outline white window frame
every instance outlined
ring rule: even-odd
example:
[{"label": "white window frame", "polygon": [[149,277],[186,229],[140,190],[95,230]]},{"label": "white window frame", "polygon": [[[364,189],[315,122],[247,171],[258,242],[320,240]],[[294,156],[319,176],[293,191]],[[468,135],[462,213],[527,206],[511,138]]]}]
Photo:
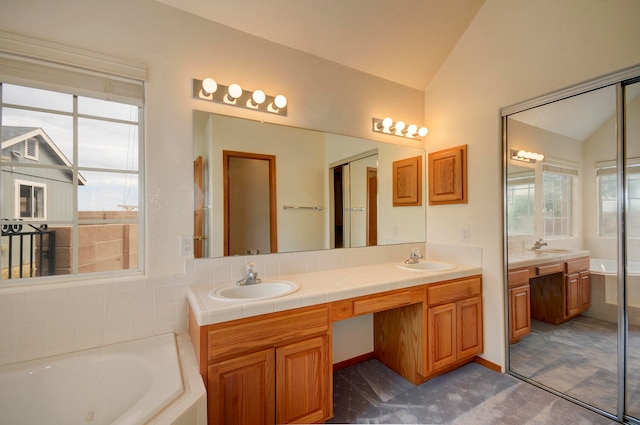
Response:
[{"label": "white window frame", "polygon": [[[23,180],[16,179],[14,187],[14,204],[15,218],[23,220],[47,220],[47,185],[45,184],[31,181]],[[28,217],[21,217],[21,186],[28,186],[32,188],[31,195],[33,200],[33,188],[43,188],[43,217],[33,217],[33,205],[36,205],[32,201],[31,215]]]},{"label": "white window frame", "polygon": [[[526,232],[521,229],[515,229],[511,223],[508,224],[509,228],[509,235],[514,236],[529,236],[535,234],[536,226],[536,196],[535,169],[531,169],[531,172],[526,174],[521,177],[517,176],[517,173],[514,178],[509,178],[507,184],[507,189],[509,194],[508,198],[512,198],[513,193],[512,188],[515,186],[528,186],[530,195],[533,191],[533,197],[529,196],[530,201],[528,206],[532,209],[531,224],[531,232]],[[514,204],[513,199],[509,199],[509,203],[508,208],[511,208]]]},{"label": "white window frame", "polygon": [[[95,52],[59,44],[49,41],[0,31],[0,82],[72,94],[77,96],[90,97],[135,105],[139,108],[138,119],[138,236],[138,267],[133,269],[91,273],[79,273],[76,261],[73,265],[74,269],[72,275],[33,278],[39,281],[45,279],[54,280],[84,280],[102,273],[106,276],[144,274],[146,261],[145,246],[145,200],[144,112],[145,84],[147,80],[147,65]],[[78,258],[78,232],[74,233],[74,258]],[[79,222],[76,213],[70,224],[77,226]],[[11,281],[2,281],[2,287],[11,286]],[[75,163],[72,168],[77,171],[83,171]],[[37,164],[45,168],[60,168],[56,167]],[[26,285],[24,281],[14,283],[21,286]]]},{"label": "white window frame", "polygon": [[[541,233],[543,238],[548,239],[565,239],[574,237],[575,213],[573,204],[576,196],[576,190],[578,175],[578,170],[570,168],[555,166],[553,165],[543,164],[541,178],[541,204],[540,213]],[[562,176],[566,179],[570,179],[570,187],[565,194],[565,198],[560,202],[566,202],[568,210],[566,217],[567,223],[567,228],[562,230],[561,234],[546,234],[545,199],[545,194],[547,190],[545,186],[544,179],[545,173],[557,174]]]}]

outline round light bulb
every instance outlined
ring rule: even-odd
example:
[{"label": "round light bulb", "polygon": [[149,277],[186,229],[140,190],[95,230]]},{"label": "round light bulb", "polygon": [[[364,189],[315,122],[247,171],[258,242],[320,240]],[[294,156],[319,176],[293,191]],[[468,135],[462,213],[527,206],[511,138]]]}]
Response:
[{"label": "round light bulb", "polygon": [[411,136],[413,136],[417,131],[417,125],[413,124],[412,124],[408,126],[407,130],[407,134]]},{"label": "round light bulb", "polygon": [[203,80],[202,85],[203,94],[206,96],[216,92],[217,88],[217,84],[215,80],[211,78],[207,78]]},{"label": "round light bulb", "polygon": [[254,103],[259,105],[261,104],[266,100],[266,96],[264,92],[261,90],[255,90],[252,95],[252,99]]},{"label": "round light bulb", "polygon": [[536,154],[536,158],[534,158],[538,161],[543,161],[545,157],[544,156],[543,154]]},{"label": "round light bulb", "polygon": [[284,108],[287,104],[287,100],[285,96],[283,95],[277,95],[274,100],[274,105],[278,108]]},{"label": "round light bulb", "polygon": [[525,150],[520,150],[517,152],[517,156],[523,158],[525,158],[526,152]]},{"label": "round light bulb", "polygon": [[403,121],[400,121],[396,122],[395,128],[397,132],[401,132],[405,127],[405,123]]},{"label": "round light bulb", "polygon": [[418,131],[418,135],[421,137],[423,137],[427,135],[428,131],[429,130],[425,127],[421,127]]},{"label": "round light bulb", "polygon": [[228,93],[231,98],[235,99],[239,98],[242,94],[242,89],[240,85],[234,83],[230,85],[228,89]]}]

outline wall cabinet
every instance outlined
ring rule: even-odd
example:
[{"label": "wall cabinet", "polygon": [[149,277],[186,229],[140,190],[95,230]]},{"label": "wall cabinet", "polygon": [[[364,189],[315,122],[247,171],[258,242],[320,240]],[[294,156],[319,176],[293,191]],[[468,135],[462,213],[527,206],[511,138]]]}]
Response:
[{"label": "wall cabinet", "polygon": [[318,307],[307,308],[234,321],[235,322],[198,327],[192,317],[190,325],[196,325],[196,330],[190,330],[192,339],[197,347],[200,370],[207,385],[209,425],[250,424],[322,423],[332,416],[332,367],[330,341],[330,308],[326,305]]}]

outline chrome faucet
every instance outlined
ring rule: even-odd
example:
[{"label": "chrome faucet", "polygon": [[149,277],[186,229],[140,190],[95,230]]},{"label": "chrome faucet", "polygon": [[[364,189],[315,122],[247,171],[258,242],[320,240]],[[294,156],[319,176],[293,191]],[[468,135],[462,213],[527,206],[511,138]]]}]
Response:
[{"label": "chrome faucet", "polygon": [[257,277],[258,275],[257,271],[254,270],[255,265],[254,261],[247,264],[247,275],[242,279],[236,282],[236,285],[241,286],[248,285],[257,284],[261,283],[261,279]]},{"label": "chrome faucet", "polygon": [[423,257],[420,253],[418,248],[414,248],[411,253],[409,259],[405,260],[405,264],[414,264],[418,263],[420,259],[423,259]]},{"label": "chrome faucet", "polygon": [[538,238],[532,247],[531,250],[537,250],[543,247],[549,245],[545,242],[543,242],[542,238]]}]

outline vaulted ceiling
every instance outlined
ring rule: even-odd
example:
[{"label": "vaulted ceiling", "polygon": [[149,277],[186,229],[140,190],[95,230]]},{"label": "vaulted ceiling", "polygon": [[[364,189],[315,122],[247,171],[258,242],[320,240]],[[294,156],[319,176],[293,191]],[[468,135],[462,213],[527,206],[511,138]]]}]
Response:
[{"label": "vaulted ceiling", "polygon": [[269,0],[156,0],[162,3],[244,32],[419,90],[425,89],[473,19],[485,0]]}]

